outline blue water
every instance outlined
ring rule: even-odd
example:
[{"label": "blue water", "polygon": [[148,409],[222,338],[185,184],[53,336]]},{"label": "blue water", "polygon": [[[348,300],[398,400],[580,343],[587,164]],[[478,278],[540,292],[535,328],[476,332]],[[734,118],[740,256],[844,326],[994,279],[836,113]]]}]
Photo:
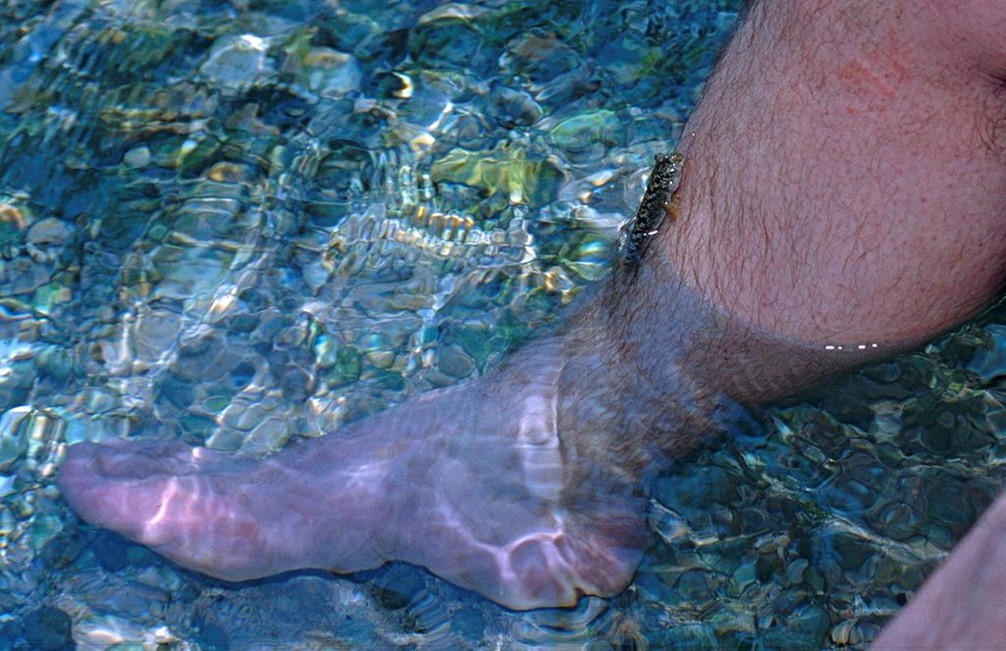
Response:
[{"label": "blue water", "polygon": [[655,544],[630,589],[613,600],[588,599],[568,611],[510,612],[405,564],[347,578],[308,573],[232,586],[177,569],[143,548],[77,521],[51,481],[68,443],[144,433],[260,457],[427,390],[478,375],[607,271],[612,241],[638,202],[653,155],[671,150],[740,8],[740,2],[485,2],[473,3],[107,2],[70,1],[47,6],[15,0],[0,10],[0,648],[112,644],[204,648],[392,646],[507,647],[807,648],[864,646],[991,499],[1001,484],[1003,314],[955,333],[923,351],[871,368],[799,401],[763,412],[678,463],[661,480],[650,511]]}]

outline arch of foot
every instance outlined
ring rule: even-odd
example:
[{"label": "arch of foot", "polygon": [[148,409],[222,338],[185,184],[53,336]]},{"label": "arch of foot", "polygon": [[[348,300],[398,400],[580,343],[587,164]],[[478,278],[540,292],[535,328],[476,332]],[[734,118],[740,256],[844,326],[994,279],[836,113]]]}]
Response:
[{"label": "arch of foot", "polygon": [[520,355],[524,362],[503,370],[504,383],[489,383],[478,390],[487,408],[472,415],[473,429],[466,444],[441,448],[422,465],[426,468],[439,467],[429,479],[432,490],[422,506],[412,503],[407,511],[400,511],[402,538],[392,556],[422,565],[441,577],[515,610],[572,605],[583,595],[612,596],[629,584],[647,543],[644,522],[645,504],[633,495],[607,494],[585,505],[582,496],[569,483],[575,476],[575,450],[563,445],[558,427],[559,379],[564,367],[560,359],[539,348]]}]

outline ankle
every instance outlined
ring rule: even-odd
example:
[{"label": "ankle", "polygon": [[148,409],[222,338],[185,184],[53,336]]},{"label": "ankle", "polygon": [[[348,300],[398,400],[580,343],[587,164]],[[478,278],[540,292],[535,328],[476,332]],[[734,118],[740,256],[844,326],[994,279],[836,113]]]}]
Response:
[{"label": "ankle", "polygon": [[610,287],[604,287],[560,329],[562,364],[558,380],[557,422],[563,447],[569,498],[574,500],[582,484],[585,494],[638,492],[666,462],[667,456],[678,453],[695,443],[687,432],[710,432],[713,428],[706,423],[695,425],[714,411],[713,405],[702,399],[692,378],[681,371],[673,350],[676,337],[659,337],[665,341],[658,355],[651,349],[658,343],[642,331],[638,338],[626,332],[627,317],[619,312]]}]

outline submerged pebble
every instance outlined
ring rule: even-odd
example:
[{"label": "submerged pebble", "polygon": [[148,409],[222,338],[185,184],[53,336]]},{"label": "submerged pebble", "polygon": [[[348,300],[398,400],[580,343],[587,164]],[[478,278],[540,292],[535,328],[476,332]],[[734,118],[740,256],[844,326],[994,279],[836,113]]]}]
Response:
[{"label": "submerged pebble", "polygon": [[23,622],[24,636],[31,648],[41,651],[61,651],[78,648],[71,633],[72,621],[68,614],[57,608],[49,606],[44,606],[25,614]]},{"label": "submerged pebble", "polygon": [[199,71],[219,88],[230,91],[246,89],[251,87],[275,73],[274,62],[268,57],[269,41],[256,35],[247,34],[225,36],[216,41],[204,63],[200,66]]}]

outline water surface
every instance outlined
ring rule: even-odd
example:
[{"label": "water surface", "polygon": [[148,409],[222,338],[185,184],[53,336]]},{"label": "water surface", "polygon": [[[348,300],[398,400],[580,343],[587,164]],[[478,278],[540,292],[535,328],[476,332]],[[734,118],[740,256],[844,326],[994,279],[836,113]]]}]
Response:
[{"label": "water surface", "polygon": [[630,589],[612,600],[588,599],[569,611],[510,612],[402,563],[349,578],[306,573],[234,586],[178,569],[114,534],[81,525],[60,499],[52,480],[67,443],[125,436],[159,436],[260,457],[298,438],[338,433],[340,425],[434,387],[454,384],[481,373],[607,271],[612,242],[639,199],[653,156],[671,149],[742,3],[732,0],[681,2],[280,2],[13,0],[0,7],[0,626],[0,648],[34,648],[48,641],[189,648],[498,647],[808,648],[864,645],[988,504],[1001,484],[1004,312],[901,359],[872,367],[800,401],[763,412],[676,464],[660,481],[650,512],[656,543]]}]

